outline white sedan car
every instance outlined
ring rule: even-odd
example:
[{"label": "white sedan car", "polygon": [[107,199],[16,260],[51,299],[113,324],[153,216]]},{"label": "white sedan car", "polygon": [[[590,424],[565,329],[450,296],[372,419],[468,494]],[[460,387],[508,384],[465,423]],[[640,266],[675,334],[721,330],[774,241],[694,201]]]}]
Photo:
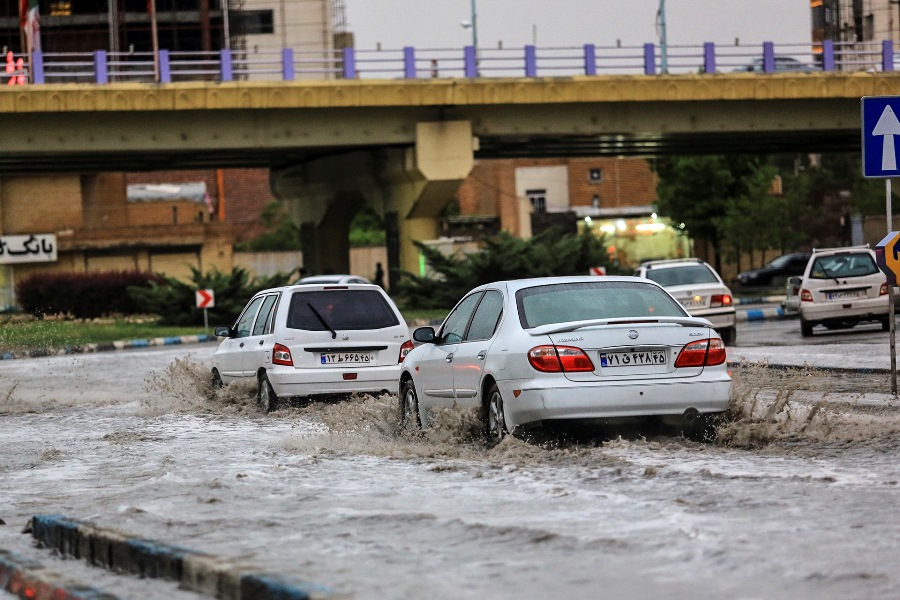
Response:
[{"label": "white sedan car", "polygon": [[436,332],[431,326],[417,329],[412,337],[419,344],[404,360],[400,377],[400,420],[428,428],[436,407],[464,406],[480,408],[487,436],[496,442],[517,428],[549,420],[653,416],[678,417],[705,431],[709,418],[727,410],[732,382],[726,368],[725,344],[707,319],[689,316],[682,306],[656,282],[632,277],[553,277],[492,283],[474,289],[459,302]]},{"label": "white sedan car", "polygon": [[212,374],[214,385],[243,380],[255,381],[258,386],[258,404],[266,412],[276,408],[280,398],[359,393],[397,393],[400,364],[413,346],[406,323],[396,306],[379,286],[367,284],[324,285],[306,284],[262,290],[250,300],[233,326],[215,328],[216,335],[224,338],[212,357]]}]

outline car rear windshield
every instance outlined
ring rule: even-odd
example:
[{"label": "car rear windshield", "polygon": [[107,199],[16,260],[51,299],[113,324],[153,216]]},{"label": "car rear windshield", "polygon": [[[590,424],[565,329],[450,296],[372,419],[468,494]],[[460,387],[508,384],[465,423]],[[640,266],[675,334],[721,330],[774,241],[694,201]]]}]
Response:
[{"label": "car rear windshield", "polygon": [[637,282],[586,282],[555,284],[525,288],[516,293],[517,308],[521,325],[526,329],[548,324],[597,319],[640,317],[683,317],[688,315],[683,308],[666,293],[652,284]]},{"label": "car rear windshield", "polygon": [[343,330],[370,330],[386,328],[398,325],[399,321],[395,313],[382,294],[376,290],[348,290],[324,290],[304,292],[296,291],[292,294],[286,324],[286,328],[314,331]]},{"label": "car rear windshield", "polygon": [[876,263],[871,255],[867,252],[860,253],[850,253],[816,257],[810,272],[810,278],[817,279],[830,279],[840,277],[855,277],[871,275],[879,271]]},{"label": "car rear windshield", "polygon": [[656,282],[665,287],[681,285],[691,285],[705,283],[719,283],[719,281],[714,273],[706,265],[700,264],[675,267],[659,268],[649,268],[646,272],[646,277]]}]

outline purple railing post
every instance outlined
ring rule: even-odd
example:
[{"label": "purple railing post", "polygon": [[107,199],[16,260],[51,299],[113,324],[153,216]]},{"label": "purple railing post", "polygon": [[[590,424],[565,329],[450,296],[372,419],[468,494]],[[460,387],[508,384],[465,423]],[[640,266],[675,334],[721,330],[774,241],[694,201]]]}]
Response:
[{"label": "purple railing post", "polygon": [[159,54],[160,82],[165,83],[171,83],[172,79],[169,50],[159,50]]},{"label": "purple railing post", "polygon": [[706,42],[704,45],[704,60],[703,67],[704,73],[711,74],[717,73],[716,72],[715,44],[711,42]]},{"label": "purple railing post", "polygon": [[525,45],[525,73],[526,77],[536,77],[537,73],[536,52],[536,47],[533,45]]},{"label": "purple railing post", "polygon": [[655,51],[655,45],[652,43],[644,43],[644,70],[645,74],[650,75],[656,74]]},{"label": "purple railing post", "polygon": [[232,54],[229,49],[220,49],[220,77],[223,82],[233,80],[233,73]]},{"label": "purple railing post", "polygon": [[893,40],[884,40],[882,43],[882,70],[886,72],[890,72],[894,71],[894,63]]},{"label": "purple railing post", "polygon": [[31,67],[32,73],[32,82],[35,84],[45,84],[43,54],[41,51],[34,51],[32,55],[32,63]]},{"label": "purple railing post", "polygon": [[294,56],[292,48],[284,48],[282,51],[282,75],[283,81],[294,81]]},{"label": "purple railing post", "polygon": [[834,44],[833,40],[823,40],[822,65],[823,71],[830,72],[835,70]]},{"label": "purple railing post", "polygon": [[403,47],[404,69],[404,78],[409,79],[417,78],[416,77],[415,49],[410,46]]},{"label": "purple railing post", "polygon": [[465,77],[470,78],[478,77],[478,73],[476,52],[474,46],[464,46],[464,65]]},{"label": "purple railing post", "polygon": [[771,73],[775,72],[775,67],[774,42],[763,42],[763,73]]},{"label": "purple railing post", "polygon": [[107,54],[105,50],[98,50],[94,52],[94,64],[95,82],[99,84],[107,84],[109,81]]},{"label": "purple railing post", "polygon": [[596,52],[595,45],[591,44],[586,44],[583,46],[584,52],[584,69],[585,75],[596,75]]},{"label": "purple railing post", "polygon": [[355,60],[355,50],[351,47],[345,47],[343,50],[343,75],[345,79],[356,79],[357,76]]}]

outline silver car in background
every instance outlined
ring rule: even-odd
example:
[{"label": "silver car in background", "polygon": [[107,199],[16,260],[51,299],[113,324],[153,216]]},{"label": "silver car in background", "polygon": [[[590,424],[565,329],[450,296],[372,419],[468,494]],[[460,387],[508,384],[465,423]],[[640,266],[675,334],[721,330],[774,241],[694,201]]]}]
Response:
[{"label": "silver car in background", "polygon": [[670,416],[706,430],[707,417],[724,412],[729,404],[731,379],[727,371],[725,344],[708,320],[691,316],[664,288],[651,280],[628,277],[553,277],[491,283],[474,289],[461,299],[436,332],[431,326],[417,329],[413,336],[418,345],[403,361],[399,387],[401,420],[427,428],[437,407],[479,407],[488,439],[499,441],[508,432],[547,420],[588,420],[643,416]]}]

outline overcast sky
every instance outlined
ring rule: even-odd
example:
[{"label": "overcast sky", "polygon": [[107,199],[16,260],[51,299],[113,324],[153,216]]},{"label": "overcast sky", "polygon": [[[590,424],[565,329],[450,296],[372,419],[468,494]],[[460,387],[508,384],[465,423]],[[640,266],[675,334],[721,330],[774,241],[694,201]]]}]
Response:
[{"label": "overcast sky", "polygon": [[[660,0],[476,0],[479,46],[495,48],[500,40],[505,47],[521,46],[532,42],[536,30],[537,46],[616,45],[616,39],[629,46],[658,41],[656,15]],[[808,0],[666,0],[667,36],[669,45],[698,45],[707,42],[732,45],[737,37],[742,45],[771,41],[778,43],[808,43],[810,39],[810,9]],[[471,0],[345,0],[349,29],[355,33],[357,49],[373,49],[379,41],[385,49],[413,46],[421,48],[457,48],[471,43],[472,32],[461,27],[460,22],[471,20]]]}]

